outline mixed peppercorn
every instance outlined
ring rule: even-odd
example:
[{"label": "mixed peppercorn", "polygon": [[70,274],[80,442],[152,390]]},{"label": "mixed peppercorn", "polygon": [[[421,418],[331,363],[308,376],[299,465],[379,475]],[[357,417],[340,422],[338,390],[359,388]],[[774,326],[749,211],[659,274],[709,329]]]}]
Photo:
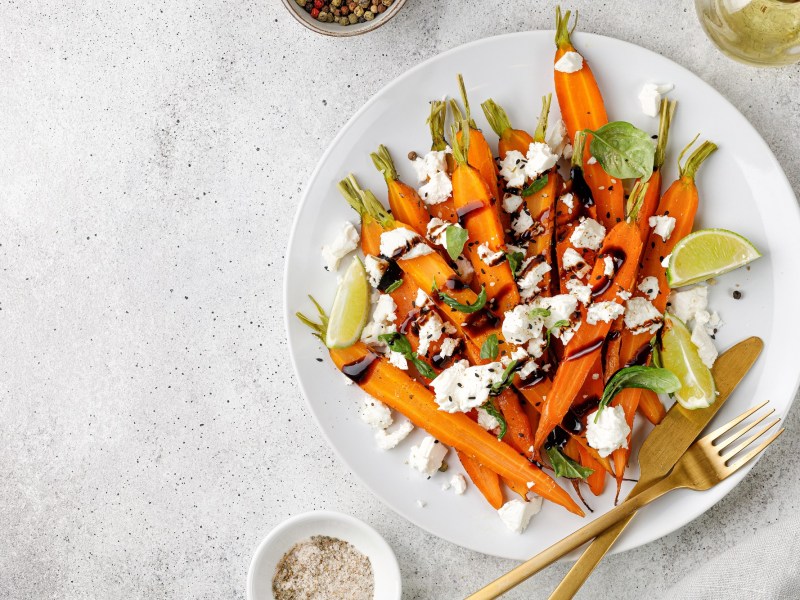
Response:
[{"label": "mixed peppercorn", "polygon": [[372,20],[377,16],[386,11],[396,0],[296,0],[297,4],[312,16],[311,17],[321,22],[336,23],[344,26]]}]

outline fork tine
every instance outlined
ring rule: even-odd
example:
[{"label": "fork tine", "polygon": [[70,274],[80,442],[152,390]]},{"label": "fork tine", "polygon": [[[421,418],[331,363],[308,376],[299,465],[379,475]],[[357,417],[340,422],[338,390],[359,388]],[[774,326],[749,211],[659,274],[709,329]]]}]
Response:
[{"label": "fork tine", "polygon": [[780,419],[775,419],[760,431],[750,437],[750,438],[739,444],[732,450],[724,454],[724,458],[728,459],[732,458],[749,446],[773,427],[780,422]]},{"label": "fork tine", "polygon": [[721,427],[705,436],[702,438],[704,442],[712,443],[725,433],[740,423],[758,410],[764,407],[769,402],[768,400],[748,410]]},{"label": "fork tine", "polygon": [[729,466],[730,474],[736,471],[763,451],[768,446],[776,440],[786,429],[782,428],[775,433],[768,439],[752,450],[732,465]]},{"label": "fork tine", "polygon": [[775,409],[771,409],[757,419],[736,432],[723,442],[716,446],[715,446],[720,452],[734,442],[739,439],[769,416],[773,414]]}]

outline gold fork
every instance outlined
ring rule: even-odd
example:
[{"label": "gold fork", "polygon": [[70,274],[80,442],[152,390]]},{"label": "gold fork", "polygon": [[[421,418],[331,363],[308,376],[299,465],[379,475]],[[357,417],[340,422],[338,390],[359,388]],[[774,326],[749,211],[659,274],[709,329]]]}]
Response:
[{"label": "gold fork", "polygon": [[584,544],[615,524],[664,494],[675,489],[707,490],[727,478],[759,454],[783,433],[783,427],[767,439],[734,461],[736,457],[781,421],[776,418],[752,436],[732,447],[730,446],[772,414],[774,409],[767,412],[731,435],[726,437],[728,432],[767,405],[768,401],[750,409],[716,430],[692,444],[667,476],[584,527],[575,532],[468,597],[467,600],[491,600],[508,591],[562,556]]}]

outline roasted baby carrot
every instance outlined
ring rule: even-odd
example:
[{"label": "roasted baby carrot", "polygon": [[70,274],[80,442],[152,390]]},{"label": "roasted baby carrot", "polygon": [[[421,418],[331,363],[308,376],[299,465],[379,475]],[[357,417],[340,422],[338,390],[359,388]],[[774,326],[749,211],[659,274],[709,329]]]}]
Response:
[{"label": "roasted baby carrot", "polygon": [[461,451],[456,451],[461,463],[471,480],[493,508],[500,509],[504,502],[504,498],[501,486],[500,477],[494,472],[480,464],[479,462],[467,454]]},{"label": "roasted baby carrot", "polygon": [[455,101],[450,102],[456,122],[465,121],[467,126],[452,136],[453,144],[461,141],[464,129],[469,128],[469,143],[463,145],[466,150],[466,161],[478,171],[492,193],[494,200],[493,204],[497,201],[498,179],[497,167],[490,146],[482,133],[477,127],[471,116],[471,111],[463,77],[459,73],[458,78],[459,89],[466,113],[463,118]]},{"label": "roasted baby carrot", "polygon": [[427,208],[415,189],[399,180],[398,174],[391,156],[386,146],[380,145],[378,151],[370,154],[375,167],[384,177],[387,185],[389,205],[395,218],[409,225],[418,233],[424,237],[427,233],[427,226],[431,218]]},{"label": "roasted baby carrot", "polygon": [[504,109],[491,98],[481,104],[484,114],[492,129],[499,136],[498,149],[498,154],[501,159],[505,157],[508,151],[515,150],[523,154],[527,153],[531,143],[534,143],[534,138],[526,131],[512,128],[510,121]]}]

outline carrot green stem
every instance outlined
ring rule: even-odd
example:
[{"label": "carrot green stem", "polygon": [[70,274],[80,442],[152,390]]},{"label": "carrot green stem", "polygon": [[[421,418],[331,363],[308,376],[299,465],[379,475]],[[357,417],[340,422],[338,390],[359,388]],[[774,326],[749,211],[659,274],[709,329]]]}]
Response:
[{"label": "carrot green stem", "polygon": [[545,142],[545,138],[546,134],[550,108],[552,98],[552,94],[548,94],[542,97],[542,107],[540,115],[534,135],[534,140],[541,143]]},{"label": "carrot green stem", "polygon": [[476,124],[472,118],[471,111],[467,94],[464,82],[463,76],[459,73],[457,77],[458,78],[459,88],[463,104],[464,104],[466,114],[466,118],[469,128],[477,129]]},{"label": "carrot green stem", "polygon": [[696,148],[682,166],[680,163],[682,157],[692,144],[686,147],[679,157],[679,168],[680,176],[685,178],[694,179],[700,166],[713,152],[717,150],[717,145],[709,141],[704,141],[697,149]]},{"label": "carrot green stem", "polygon": [[586,137],[585,131],[581,130],[576,132],[573,147],[573,153],[570,166],[582,168],[583,166],[583,159]]},{"label": "carrot green stem", "polygon": [[673,100],[663,99],[660,106],[660,119],[658,135],[658,140],[654,160],[654,169],[660,169],[664,164],[671,122],[678,102]]},{"label": "carrot green stem", "polygon": [[446,149],[447,143],[444,136],[445,124],[447,113],[447,103],[441,100],[431,101],[431,112],[426,122],[428,123],[431,135],[432,143],[431,149],[434,151],[442,151]]},{"label": "carrot green stem", "polygon": [[391,156],[386,146],[380,145],[377,153],[373,152],[370,156],[377,170],[382,173],[387,182],[391,181],[395,181],[399,178]]},{"label": "carrot green stem", "polygon": [[644,200],[649,183],[638,180],[635,184],[628,199],[627,207],[628,221],[633,223],[638,217],[638,213]]},{"label": "carrot green stem", "polygon": [[490,98],[481,104],[485,116],[492,129],[498,136],[502,136],[505,131],[511,129],[511,125],[507,115],[503,108]]},{"label": "carrot green stem", "polygon": [[567,48],[572,49],[570,35],[574,30],[577,24],[578,12],[576,11],[572,29],[569,28],[569,20],[571,15],[571,11],[567,11],[562,15],[560,6],[556,6],[556,28],[555,43],[559,49]]},{"label": "carrot green stem", "polygon": [[[451,126],[451,135],[453,156],[458,163],[463,165],[468,163],[468,159],[470,128],[466,121],[462,118]],[[461,136],[460,141],[458,138],[459,127],[461,132]]]},{"label": "carrot green stem", "polygon": [[309,295],[309,298],[316,308],[318,312],[319,324],[300,312],[295,312],[296,316],[302,323],[311,328],[314,336],[324,341],[328,325],[329,317],[313,296]]},{"label": "carrot green stem", "polygon": [[347,178],[340,181],[337,186],[340,192],[350,205],[363,218],[370,217],[376,220],[382,227],[387,228],[391,227],[394,223],[394,219],[377,199],[371,191],[361,189],[353,174],[350,174]]}]

